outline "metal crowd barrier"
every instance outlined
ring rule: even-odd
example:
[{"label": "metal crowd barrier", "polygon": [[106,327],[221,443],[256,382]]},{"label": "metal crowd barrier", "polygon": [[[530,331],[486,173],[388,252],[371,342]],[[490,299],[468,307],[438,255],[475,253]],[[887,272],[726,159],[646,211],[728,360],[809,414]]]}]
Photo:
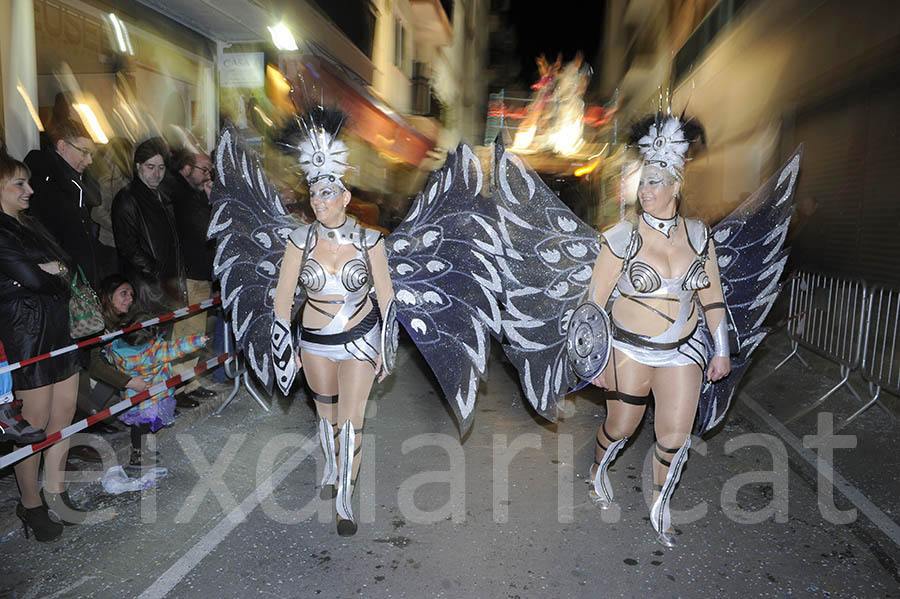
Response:
[{"label": "metal crowd barrier", "polygon": [[[233,382],[233,387],[231,392],[214,414],[218,417],[235,398],[243,384],[249,395],[267,412],[271,410],[252,385],[249,372],[241,353],[236,347],[233,330],[230,321],[226,319],[224,325],[224,333],[225,351],[232,356],[224,365],[225,373]],[[226,318],[223,310],[222,318]]]},{"label": "metal crowd barrier", "polygon": [[[861,373],[864,380],[868,383],[871,397],[868,402],[843,422],[838,428],[842,428],[851,422],[870,407],[878,402],[882,389],[900,396],[900,318],[900,289],[883,286],[877,286],[870,290],[866,315],[867,326],[862,347]],[[877,404],[886,412],[893,417],[892,413],[882,404]]]},{"label": "metal crowd barrier", "polygon": [[859,367],[861,358],[862,340],[866,327],[866,313],[868,290],[864,280],[844,278],[817,272],[801,271],[791,280],[788,322],[786,330],[791,342],[792,352],[775,367],[774,372],[795,356],[806,366],[810,367],[799,353],[799,348],[803,347],[839,365],[841,380],[821,397],[788,419],[785,424],[795,421],[816,409],[836,391],[845,385],[862,403],[862,399],[849,382],[850,374]]}]

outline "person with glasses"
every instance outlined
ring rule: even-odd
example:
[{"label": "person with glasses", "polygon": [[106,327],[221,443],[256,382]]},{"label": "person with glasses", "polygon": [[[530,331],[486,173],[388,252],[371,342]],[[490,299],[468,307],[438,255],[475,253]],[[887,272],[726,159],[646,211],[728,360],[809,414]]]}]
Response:
[{"label": "person with glasses", "polygon": [[98,227],[91,218],[91,209],[102,204],[99,186],[85,170],[91,165],[96,147],[81,122],[67,119],[56,121],[48,133],[49,145],[40,150],[34,150],[27,155],[24,161],[32,171],[30,184],[34,191],[30,211],[52,235],[62,248],[83,271],[91,285],[95,287],[106,273],[101,272]]},{"label": "person with glasses", "polygon": [[[171,199],[175,217],[176,229],[184,257],[188,303],[193,304],[209,299],[212,294],[212,265],[215,252],[215,242],[205,239],[211,213],[208,192],[211,183],[212,165],[209,156],[195,147],[187,146],[173,150],[169,163],[174,176],[165,178],[161,186],[165,194]],[[173,334],[174,338],[206,334],[208,312],[204,311],[175,322]],[[201,386],[203,379],[195,378],[185,385],[184,392],[187,397],[199,400],[212,398],[216,393]],[[195,355],[175,367],[179,371],[195,366],[198,360]]]}]

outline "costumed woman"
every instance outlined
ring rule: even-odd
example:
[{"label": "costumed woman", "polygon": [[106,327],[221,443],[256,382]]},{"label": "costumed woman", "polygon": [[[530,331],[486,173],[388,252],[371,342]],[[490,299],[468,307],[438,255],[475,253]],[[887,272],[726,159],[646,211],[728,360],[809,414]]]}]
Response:
[{"label": "costumed woman", "polygon": [[[613,341],[608,365],[592,384],[614,391],[615,399],[607,400],[607,417],[596,434],[595,464],[591,467],[591,500],[603,510],[609,507],[613,499],[608,487],[607,469],[642,420],[652,391],[655,402],[654,425],[656,440],[653,465],[653,506],[650,515],[660,543],[671,548],[675,544],[668,514],[669,501],[686,459],[704,376],[715,382],[731,372],[728,322],[714,246],[709,229],[703,222],[678,215],[685,160],[691,142],[702,142],[703,133],[696,121],[654,116],[635,125],[632,136],[643,159],[638,189],[639,215],[637,225],[624,220],[603,234],[600,252],[595,262],[590,285],[590,298],[599,306],[606,306],[611,297]],[[698,300],[714,343],[714,356],[707,362],[695,296]]]},{"label": "costumed woman", "polygon": [[[275,320],[272,331],[275,376],[280,388],[287,394],[296,372],[302,367],[314,400],[319,421],[319,435],[327,461],[321,490],[324,498],[336,497],[337,531],[341,536],[354,535],[357,529],[351,506],[351,498],[361,460],[361,443],[366,403],[375,377],[381,370],[381,323],[394,296],[382,234],[365,228],[345,213],[351,197],[341,178],[348,167],[346,145],[336,137],[343,122],[343,114],[317,108],[301,118],[302,139],[295,147],[299,152],[299,163],[309,186],[310,203],[317,221],[295,229],[289,236],[280,270],[274,304]],[[302,310],[299,353],[292,347],[291,320],[295,289],[299,282],[308,296]]]},{"label": "costumed woman", "polygon": [[640,212],[636,223],[621,222],[601,235],[577,218],[518,156],[495,143],[493,169],[504,250],[501,257],[504,351],[518,372],[525,397],[537,412],[554,421],[562,397],[590,383],[613,390],[616,398],[607,402],[607,418],[596,434],[595,464],[590,468],[591,499],[602,508],[610,507],[614,497],[607,469],[642,420],[651,391],[655,397],[652,524],[662,545],[675,544],[668,505],[688,455],[692,427],[699,436],[716,428],[726,416],[737,385],[754,351],[769,330],[761,325],[780,291],[779,280],[789,253],[784,245],[802,153],[802,145],[761,187],[710,230],[704,223],[678,215],[685,161],[692,143],[703,142],[703,131],[695,121],[658,114],[634,126],[631,145],[641,151],[642,167],[638,196]]}]

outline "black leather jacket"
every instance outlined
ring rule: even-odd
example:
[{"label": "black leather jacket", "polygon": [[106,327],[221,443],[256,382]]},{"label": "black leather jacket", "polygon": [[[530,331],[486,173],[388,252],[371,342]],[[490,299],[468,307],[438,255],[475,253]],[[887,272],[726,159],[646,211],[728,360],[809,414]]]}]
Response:
[{"label": "black leather jacket", "polygon": [[81,267],[92,286],[96,289],[101,277],[97,264],[98,240],[98,228],[90,217],[90,209],[100,203],[99,187],[91,177],[77,173],[53,148],[30,151],[24,161],[32,171],[30,184],[34,191],[28,211],[40,221],[75,264]]},{"label": "black leather jacket", "polygon": [[[46,232],[40,230],[40,224],[34,224],[32,228],[24,226],[7,214],[0,212],[0,337],[10,363],[42,354],[71,344],[68,302],[70,291],[68,277],[48,274],[38,264],[64,258],[54,250]],[[77,352],[71,352],[54,358],[46,359],[12,372],[14,388],[18,390],[38,388],[67,378],[79,369]]]},{"label": "black leather jacket", "polygon": [[125,276],[131,281],[142,305],[151,310],[166,310],[186,305],[185,277],[183,260],[171,206],[166,197],[148,188],[139,178],[136,177],[117,194],[112,203],[112,224],[115,241]]},{"label": "black leather jacket", "polygon": [[58,300],[67,301],[69,297],[69,281],[64,277],[52,275],[41,269],[38,264],[60,259],[39,233],[24,226],[10,216],[0,212],[0,301],[27,298],[37,294],[51,296]]}]

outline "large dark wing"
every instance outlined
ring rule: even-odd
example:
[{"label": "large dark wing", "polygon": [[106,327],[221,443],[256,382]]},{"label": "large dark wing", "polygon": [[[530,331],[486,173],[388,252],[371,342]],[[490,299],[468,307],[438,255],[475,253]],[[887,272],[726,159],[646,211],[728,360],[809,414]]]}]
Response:
[{"label": "large dark wing", "polygon": [[[789,253],[784,245],[792,210],[792,198],[803,152],[802,144],[787,162],[761,187],[712,230],[725,300],[732,317],[740,345],[740,352],[732,357],[732,369],[729,376],[713,384],[705,383],[699,401],[697,425],[700,435],[718,425],[726,414],[736,387],[749,363],[749,356],[769,331],[762,324],[780,291],[779,281]],[[708,337],[707,346],[711,355],[712,342]]]},{"label": "large dark wing", "polygon": [[576,217],[543,182],[537,174],[515,154],[508,152],[498,139],[494,151],[494,185],[497,198],[500,234],[506,251],[497,258],[503,280],[503,316],[504,350],[518,371],[524,393],[531,405],[544,417],[556,421],[556,402],[580,383],[567,359],[565,345],[568,323],[575,308],[585,301],[594,263],[600,250],[600,237],[596,231]]},{"label": "large dark wing", "polygon": [[478,159],[469,146],[461,145],[448,158],[443,168],[432,173],[423,191],[419,193],[404,221],[385,241],[398,311],[398,317],[433,370],[457,418],[461,432],[465,433],[471,425],[479,377],[484,377],[490,346],[490,335],[500,336],[500,312],[497,300],[502,285],[494,257],[501,247],[496,224],[496,208],[492,200],[481,195],[484,178]]},{"label": "large dark wing", "polygon": [[[274,374],[271,358],[271,328],[274,317],[274,296],[287,236],[300,225],[286,214],[277,193],[263,171],[256,156],[243,142],[232,125],[228,123],[223,130],[214,154],[216,173],[211,195],[212,211],[207,237],[216,240],[217,246],[212,274],[220,280],[223,307],[231,313],[231,320],[238,346],[242,350],[253,371],[268,392],[272,393]],[[295,305],[300,305],[306,299],[302,287],[296,286]]]}]

